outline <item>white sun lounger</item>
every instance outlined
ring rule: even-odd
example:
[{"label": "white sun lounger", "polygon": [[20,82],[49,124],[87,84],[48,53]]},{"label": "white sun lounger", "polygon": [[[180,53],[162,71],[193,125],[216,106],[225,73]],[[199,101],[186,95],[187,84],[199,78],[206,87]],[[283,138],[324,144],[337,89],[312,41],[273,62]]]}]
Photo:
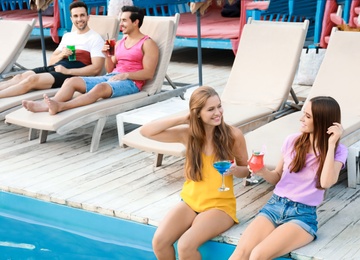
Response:
[{"label": "white sun lounger", "polygon": [[31,21],[24,21],[2,20],[0,17],[0,34],[2,38],[0,42],[0,80],[2,80],[18,70],[23,70],[24,68],[16,63],[17,59],[24,48],[30,36],[36,22],[35,18]]},{"label": "white sun lounger", "polygon": [[[306,103],[313,97],[322,95],[334,97],[340,104],[342,115],[342,124],[345,130],[341,141],[344,145],[349,146],[360,140],[360,104],[359,100],[360,94],[358,71],[358,66],[360,58],[360,33],[354,32],[345,32],[334,29],[332,32],[326,53],[314,83],[305,102]],[[300,125],[299,121],[303,112],[301,111],[282,117],[263,126],[245,135],[246,140],[249,151],[255,147],[260,147],[266,144],[267,152],[264,158],[266,166],[270,169],[275,168],[281,157],[280,149],[285,139],[288,135],[299,131]],[[356,187],[356,172],[348,173],[348,187]]]},{"label": "white sun lounger", "polygon": [[97,122],[93,133],[90,151],[92,152],[97,150],[104,125],[108,116],[114,116],[119,113],[150,104],[176,96],[182,95],[188,87],[184,87],[170,90],[162,90],[163,83],[165,78],[166,71],[169,64],[173,48],[173,44],[180,15],[178,14],[173,17],[145,17],[144,22],[141,28],[142,32],[151,36],[158,46],[160,51],[160,57],[158,66],[154,78],[146,83],[141,92],[123,97],[113,98],[98,101],[93,104],[68,110],[51,116],[47,113],[33,113],[22,108],[11,113],[6,116],[6,123],[19,125],[33,129],[37,129],[41,130],[40,137],[40,143],[45,142],[47,131],[55,131],[60,134],[65,134],[73,130],[91,122]]},{"label": "white sun lounger", "polygon": [[[89,18],[88,24],[90,28],[100,34],[100,35],[105,41],[108,37],[111,39],[117,39],[119,34],[119,32],[120,18],[115,16],[97,15],[90,15]],[[71,29],[74,30],[74,24]]]},{"label": "white sun lounger", "polygon": [[[250,20],[244,27],[240,41],[239,46],[229,78],[221,97],[225,121],[229,124],[240,127],[245,131],[253,129],[271,120],[276,116],[290,112],[286,106],[286,102],[289,95],[300,57],[301,51],[303,47],[308,26],[308,21],[301,23],[258,21]],[[155,165],[160,167],[163,154],[179,156],[184,155],[185,148],[182,144],[163,143],[147,139],[140,134],[139,129],[135,130],[125,135],[122,140],[123,144],[145,151],[154,152],[158,155]]]},{"label": "white sun lounger", "polygon": [[[56,89],[37,90],[21,95],[16,96],[7,98],[0,98],[0,120],[4,119],[6,114],[8,114],[11,112],[20,108],[22,100],[35,100],[42,99],[45,93],[50,97],[55,95],[59,88],[54,88]],[[91,15],[88,23],[90,28],[98,33],[105,39],[108,37],[117,39],[119,32],[119,20],[117,17],[100,15]],[[27,30],[26,22],[20,22],[20,24],[24,26]],[[2,48],[2,44],[8,41],[0,41],[0,51]],[[7,23],[13,23],[17,24],[17,21],[7,21]],[[18,55],[23,49],[23,47],[18,49]],[[1,25],[3,21],[0,20],[0,30],[3,30]],[[8,30],[15,30],[9,26]],[[30,28],[29,37],[32,29]],[[24,46],[27,40],[23,44]],[[102,70],[105,72],[105,69]]]},{"label": "white sun lounger", "polygon": [[[26,21],[0,20],[0,34],[3,38],[6,34],[6,40],[4,38],[0,42],[0,82],[7,78],[13,75],[25,70],[24,67],[16,63],[17,60],[25,46],[30,36],[36,22],[35,18],[30,22]],[[14,106],[17,106],[22,103],[16,98],[6,98],[0,99],[0,120],[4,120],[4,115],[2,112],[5,110],[11,111]]]},{"label": "white sun lounger", "polygon": [[277,22],[250,20],[244,27],[240,41],[238,51],[227,83],[221,96],[222,104],[224,111],[224,119],[229,124],[252,130],[258,126],[259,119],[264,119],[263,124],[277,116],[289,112],[286,108],[286,103],[289,95],[300,58],[301,51],[303,47],[308,27],[308,22],[307,20],[302,23]]}]

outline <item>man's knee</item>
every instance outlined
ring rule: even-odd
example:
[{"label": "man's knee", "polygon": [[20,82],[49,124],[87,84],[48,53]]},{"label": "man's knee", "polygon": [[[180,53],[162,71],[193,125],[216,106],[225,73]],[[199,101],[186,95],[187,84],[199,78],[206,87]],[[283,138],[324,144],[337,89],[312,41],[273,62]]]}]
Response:
[{"label": "man's knee", "polygon": [[36,73],[34,71],[30,70],[28,71],[27,71],[23,73],[15,75],[14,78],[18,79],[23,80],[31,76],[36,75]]},{"label": "man's knee", "polygon": [[71,81],[71,78],[66,78],[63,83],[64,84],[68,83],[70,81],[71,83],[70,79]]},{"label": "man's knee", "polygon": [[34,74],[30,75],[24,78],[21,83],[23,87],[27,89],[27,90],[31,90],[36,87],[36,86],[39,82],[39,74]]},{"label": "man's knee", "polygon": [[81,93],[85,93],[86,91],[86,85],[84,81],[81,77],[72,77],[70,78],[66,78],[61,87],[62,89],[66,89],[80,92]]},{"label": "man's knee", "polygon": [[28,80],[26,81],[30,84],[36,84],[39,80],[41,76],[39,75],[41,74],[32,74],[34,75],[29,75],[26,80]]},{"label": "man's knee", "polygon": [[63,84],[63,86],[67,85],[68,86],[75,86],[81,84],[79,83],[83,83],[83,80],[79,77],[72,77],[65,79],[65,80]]},{"label": "man's knee", "polygon": [[97,93],[98,96],[103,98],[107,98],[111,97],[112,93],[112,89],[110,85],[106,83],[98,83],[92,90],[92,92]]}]

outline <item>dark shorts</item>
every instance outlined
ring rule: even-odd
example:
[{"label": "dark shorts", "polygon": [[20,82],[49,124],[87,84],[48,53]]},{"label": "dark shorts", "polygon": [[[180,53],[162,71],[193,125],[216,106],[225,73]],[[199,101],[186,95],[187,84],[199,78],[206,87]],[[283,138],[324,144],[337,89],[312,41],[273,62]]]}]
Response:
[{"label": "dark shorts", "polygon": [[294,223],[298,225],[315,238],[316,238],[317,226],[317,221],[316,206],[310,206],[300,203],[289,200],[290,199],[280,197],[275,194],[274,193],[265,206],[260,210],[259,215],[264,216],[270,220],[273,224],[276,227],[282,224],[290,222]]},{"label": "dark shorts", "polygon": [[54,67],[57,65],[61,65],[69,69],[72,68],[81,68],[86,66],[85,64],[79,61],[74,61],[70,62],[67,60],[62,60],[57,63],[56,64],[45,67],[40,67],[32,69],[36,74],[45,73],[49,73],[53,76],[55,80],[52,86],[52,88],[60,88],[65,80],[68,78],[75,76],[73,75],[67,75],[60,73],[56,72]]}]

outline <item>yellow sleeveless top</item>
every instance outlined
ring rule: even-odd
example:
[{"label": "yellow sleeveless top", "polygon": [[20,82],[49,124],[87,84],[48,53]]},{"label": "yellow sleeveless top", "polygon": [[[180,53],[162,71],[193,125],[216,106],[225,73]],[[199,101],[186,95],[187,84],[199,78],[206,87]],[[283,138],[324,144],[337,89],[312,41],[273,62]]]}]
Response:
[{"label": "yellow sleeveless top", "polygon": [[221,186],[222,178],[221,174],[213,167],[214,158],[213,154],[209,156],[202,153],[202,160],[203,164],[202,171],[202,181],[196,182],[190,180],[186,180],[181,191],[180,195],[183,201],[189,205],[195,212],[203,212],[210,209],[218,209],[223,211],[229,215],[236,223],[240,223],[236,217],[236,201],[233,189],[233,175],[225,176],[225,185],[231,189],[228,191],[221,192],[217,190]]}]

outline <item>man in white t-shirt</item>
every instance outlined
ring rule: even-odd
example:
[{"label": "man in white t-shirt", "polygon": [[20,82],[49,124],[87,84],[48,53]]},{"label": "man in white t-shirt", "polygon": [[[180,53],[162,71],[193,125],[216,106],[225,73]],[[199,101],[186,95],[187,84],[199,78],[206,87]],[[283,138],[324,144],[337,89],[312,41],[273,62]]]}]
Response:
[{"label": "man in white t-shirt", "polygon": [[[104,45],[104,41],[100,35],[89,28],[88,23],[89,18],[87,5],[83,2],[71,2],[70,7],[71,20],[76,30],[65,34],[56,50],[53,53],[50,58],[49,66],[36,68],[15,76],[10,80],[0,83],[0,98],[15,96],[27,93],[32,90],[48,89],[53,88],[60,88],[65,80],[73,76],[95,76],[100,74],[104,66],[105,57],[102,51]],[[76,52],[76,61],[70,61],[69,56],[74,53],[66,46],[75,44]]]}]

